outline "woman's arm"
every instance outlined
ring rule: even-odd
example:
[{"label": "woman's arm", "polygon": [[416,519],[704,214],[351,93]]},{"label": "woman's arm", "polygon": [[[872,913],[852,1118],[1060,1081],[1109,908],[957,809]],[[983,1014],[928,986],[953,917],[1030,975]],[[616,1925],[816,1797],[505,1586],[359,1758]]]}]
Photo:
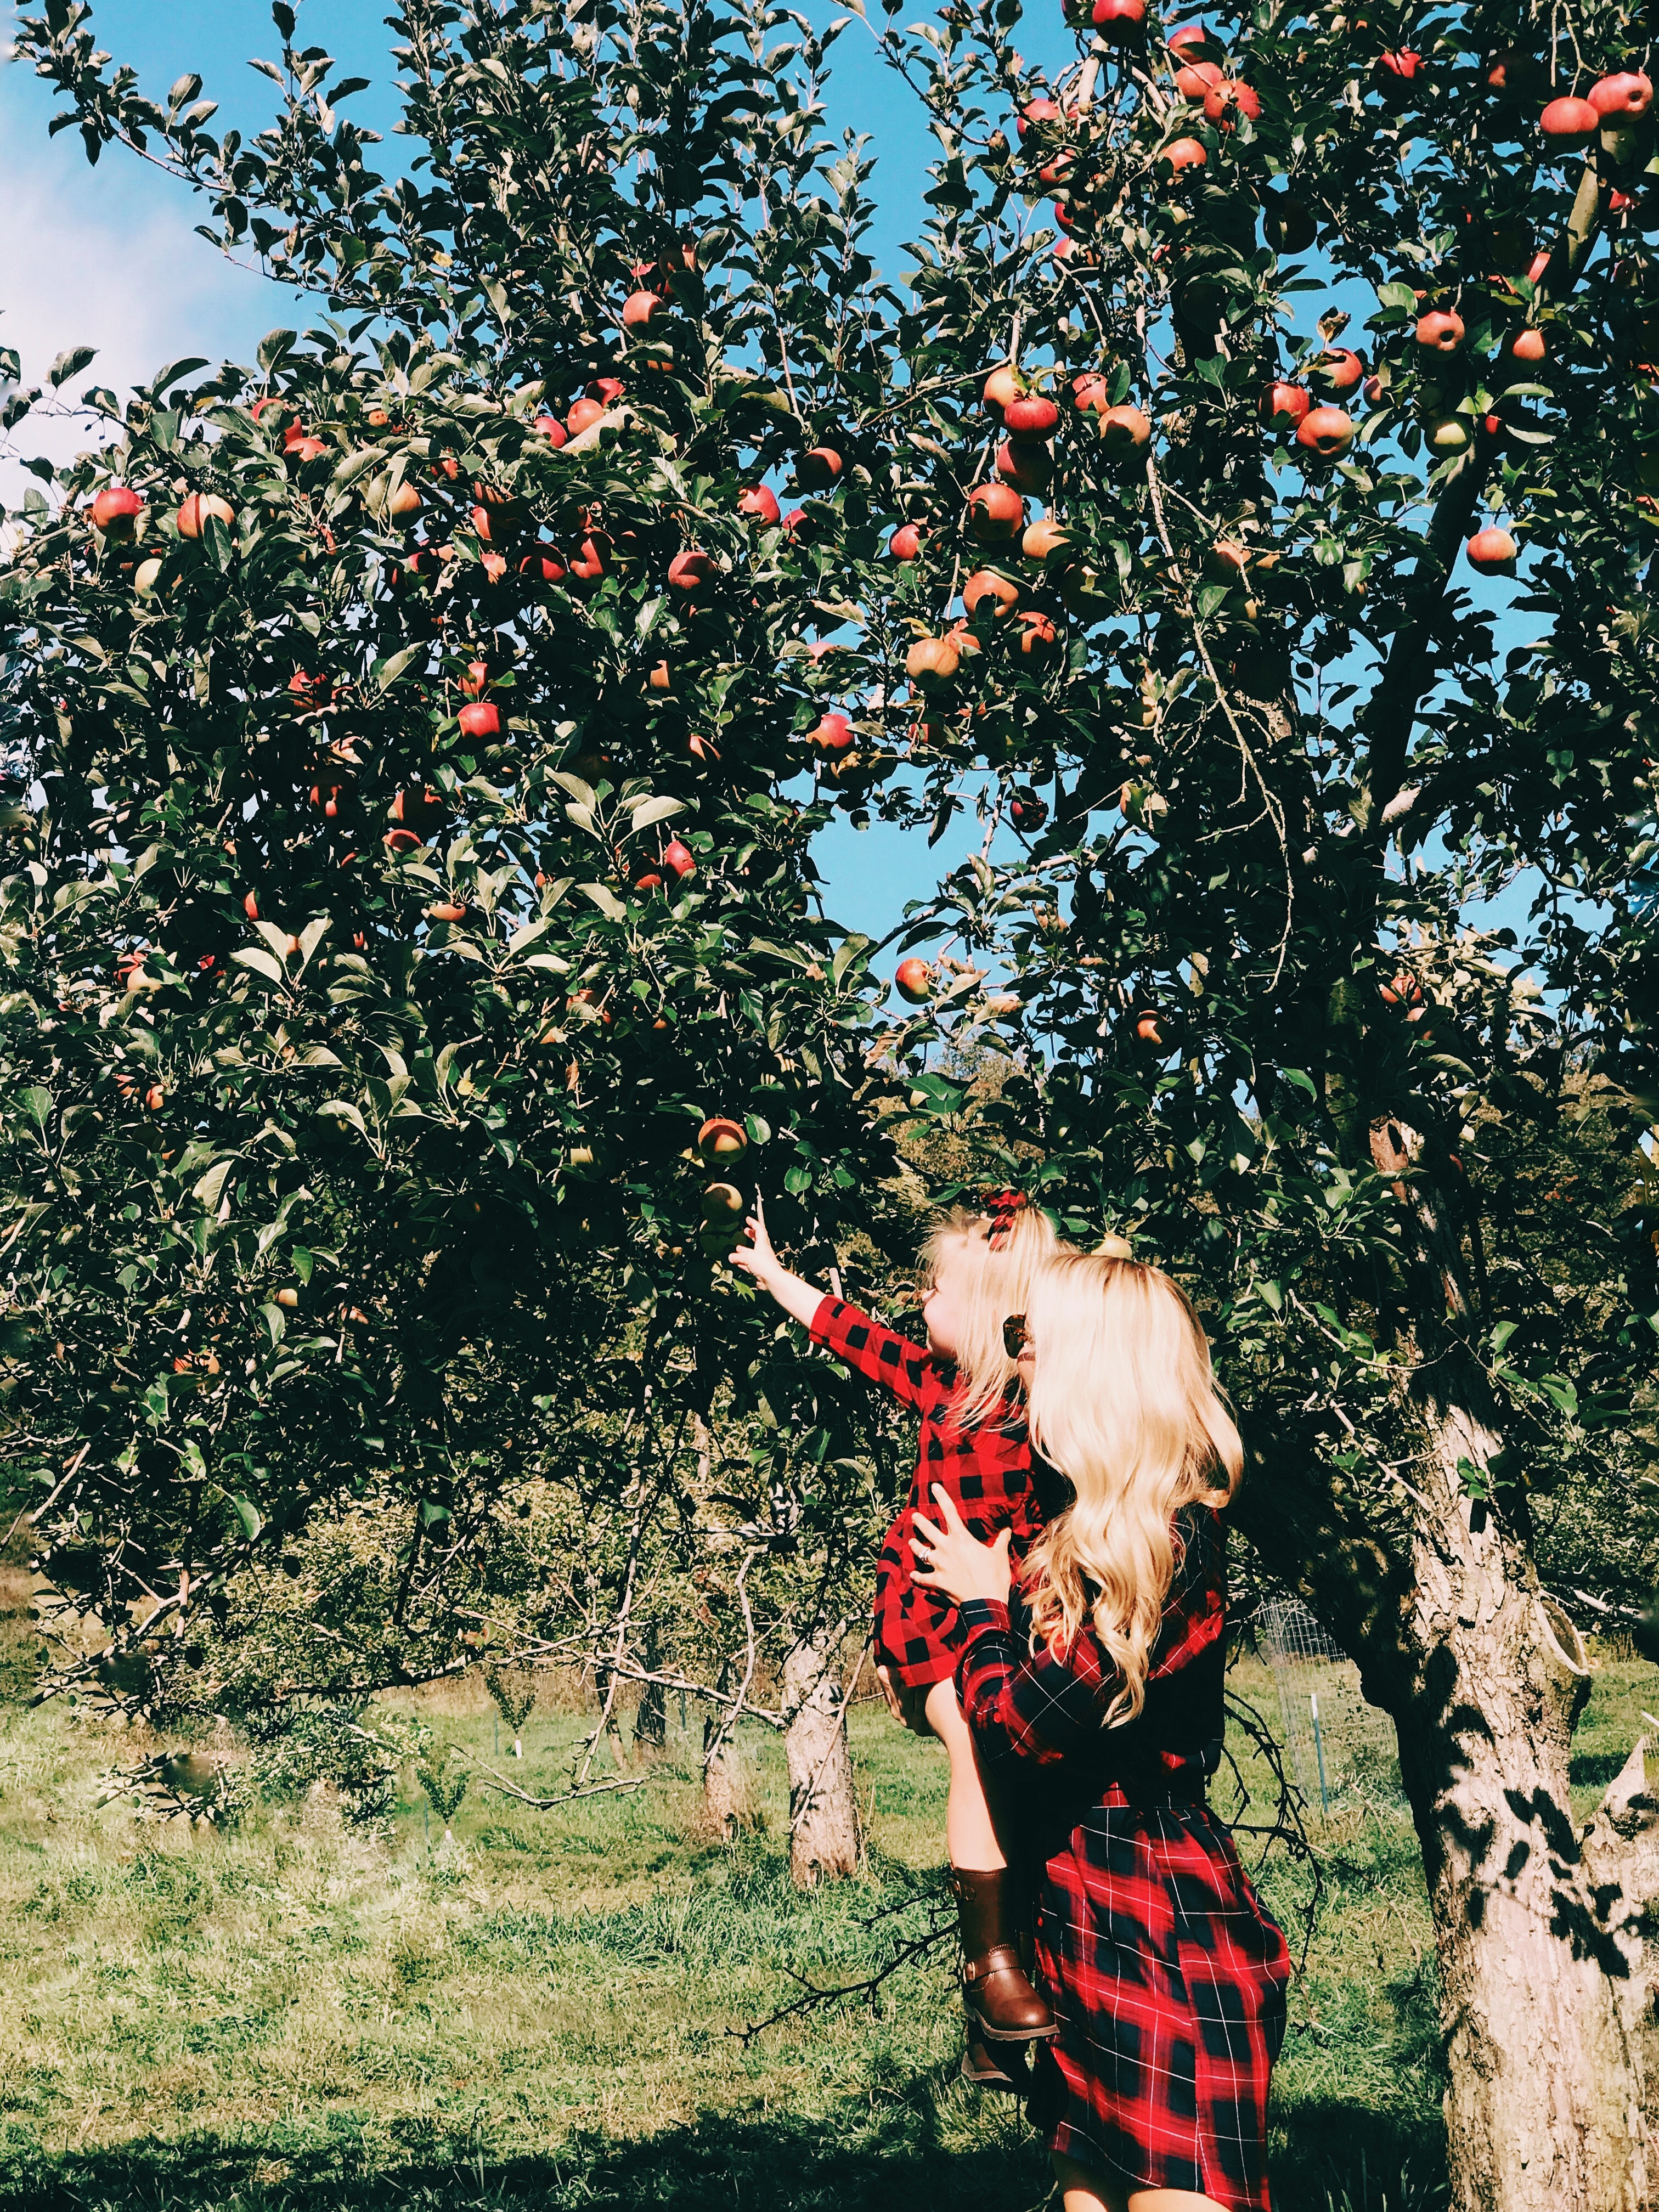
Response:
[{"label": "woman's arm", "polygon": [[959,1613],[968,1638],[957,1662],[957,1691],[978,1753],[992,1765],[1016,1759],[1046,1765],[1062,1760],[1103,1734],[1106,1709],[1118,1686],[1115,1671],[1103,1672],[1099,1646],[1092,1634],[1085,1630],[1064,1655],[1057,1657],[1043,1643],[1030,1651],[1012,1631],[1006,1603],[971,1598],[962,1602]]},{"label": "woman's arm", "polygon": [[912,1580],[957,1601],[968,1639],[957,1665],[957,1692],[978,1751],[992,1762],[1013,1758],[1047,1763],[1062,1759],[1085,1740],[1099,1735],[1116,1679],[1103,1680],[1099,1646],[1092,1634],[1083,1632],[1062,1659],[1042,1645],[1028,1655],[1012,1629],[1007,1601],[1012,1578],[1007,1554],[1011,1532],[1005,1528],[992,1545],[982,1544],[970,1534],[948,1492],[936,1485],[933,1491],[937,1523],[916,1514],[910,1543],[917,1560]]}]

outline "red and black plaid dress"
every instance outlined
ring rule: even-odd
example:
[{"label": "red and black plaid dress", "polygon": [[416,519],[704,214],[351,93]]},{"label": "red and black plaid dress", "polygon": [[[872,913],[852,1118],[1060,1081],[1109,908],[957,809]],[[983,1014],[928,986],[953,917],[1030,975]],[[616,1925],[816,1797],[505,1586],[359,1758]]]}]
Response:
[{"label": "red and black plaid dress", "polygon": [[1142,1716],[1109,1729],[1102,1718],[1121,1679],[1089,1632],[1061,1660],[1015,1631],[1006,1606],[974,1600],[960,1608],[968,1638],[957,1674],[963,1705],[982,1762],[1006,1778],[1016,1772],[1039,1881],[1037,1962],[1060,2030],[1037,2059],[1030,2111],[1052,2148],[1133,2189],[1191,2191],[1240,2212],[1269,2212],[1265,2147],[1269,2072],[1284,2037],[1289,1961],[1284,1935],[1257,1898],[1229,1837],[1205,1805],[1205,1783],[1219,1761],[1224,1726],[1224,1560],[1220,1528],[1212,1510],[1195,1505],[1176,1516],[1183,1550],[1153,1656]]},{"label": "red and black plaid dress", "polygon": [[876,1657],[908,1685],[925,1686],[952,1676],[965,1634],[953,1601],[913,1583],[909,1536],[915,1510],[932,1514],[933,1484],[947,1488],[970,1531],[982,1542],[991,1541],[1006,1527],[1012,1529],[1012,1555],[1018,1561],[1044,1526],[1044,1514],[1032,1484],[1030,1456],[1023,1410],[1006,1401],[982,1422],[963,1430],[950,1413],[957,1378],[953,1366],[839,1299],[825,1297],[811,1324],[811,1337],[865,1376],[884,1386],[921,1414],[919,1462],[903,1506],[884,1540],[877,1566],[874,1639]]}]

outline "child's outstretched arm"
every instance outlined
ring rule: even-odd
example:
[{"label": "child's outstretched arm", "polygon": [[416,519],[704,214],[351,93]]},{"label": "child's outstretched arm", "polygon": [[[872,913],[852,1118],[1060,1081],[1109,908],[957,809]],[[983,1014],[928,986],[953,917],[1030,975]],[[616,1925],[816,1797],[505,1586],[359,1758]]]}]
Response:
[{"label": "child's outstretched arm", "polygon": [[794,1318],[805,1325],[817,1343],[912,1407],[922,1410],[939,1397],[940,1387],[936,1366],[930,1355],[921,1346],[785,1268],[774,1252],[766,1230],[762,1203],[757,1194],[755,1213],[747,1223],[750,1243],[731,1252],[729,1263],[745,1271]]},{"label": "child's outstretched arm", "polygon": [[754,1213],[745,1223],[750,1243],[734,1249],[729,1255],[730,1264],[745,1272],[794,1319],[809,1328],[828,1293],[783,1267],[771,1244],[764,1221],[763,1201],[757,1194]]}]

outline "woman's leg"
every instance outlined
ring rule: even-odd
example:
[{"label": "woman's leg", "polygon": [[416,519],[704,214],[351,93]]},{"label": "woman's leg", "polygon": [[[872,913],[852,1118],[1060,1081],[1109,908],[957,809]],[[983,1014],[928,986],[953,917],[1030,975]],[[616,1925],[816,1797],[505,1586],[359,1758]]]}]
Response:
[{"label": "woman's leg", "polygon": [[924,1705],[928,1723],[946,1749],[951,1766],[946,1817],[946,1853],[953,1868],[997,1871],[1006,1866],[1006,1858],[998,1842],[974,1753],[972,1738],[957,1698],[954,1683],[947,1678],[929,1686]]},{"label": "woman's leg", "polygon": [[1052,2160],[1066,2212],[1224,2212],[1211,2197],[1199,2193],[1158,2189],[1127,2191],[1122,2184],[1056,2152]]}]

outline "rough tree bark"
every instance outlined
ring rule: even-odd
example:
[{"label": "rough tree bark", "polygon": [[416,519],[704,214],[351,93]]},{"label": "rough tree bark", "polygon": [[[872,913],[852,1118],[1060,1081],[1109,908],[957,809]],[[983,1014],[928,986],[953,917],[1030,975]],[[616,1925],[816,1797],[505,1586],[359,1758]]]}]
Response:
[{"label": "rough tree bark", "polygon": [[[739,1831],[756,1825],[757,1816],[750,1765],[741,1753],[723,1707],[705,1719],[703,1741],[703,1787],[705,1812],[712,1829],[726,1842],[732,1842]],[[722,1668],[718,1685],[723,1694],[731,1692],[734,1672],[728,1662]]]},{"label": "rough tree bark", "polygon": [[790,1792],[791,1873],[797,1884],[808,1887],[824,1879],[850,1876],[856,1869],[860,1851],[856,1798],[845,1724],[845,1706],[835,1661],[847,1626],[842,1622],[823,1628],[797,1644],[785,1662],[786,1750]]},{"label": "rough tree bark", "polygon": [[1293,1429],[1252,1441],[1259,1472],[1241,1494],[1241,1522],[1269,1565],[1303,1592],[1360,1667],[1364,1694],[1395,1721],[1404,1782],[1421,1846],[1434,1924],[1449,2073],[1445,2120],[1455,2212],[1644,2212],[1658,2178],[1644,2116],[1639,2021],[1647,2000],[1642,1925],[1645,1905],[1659,1895],[1659,1805],[1647,1797],[1638,1750],[1592,1823],[1575,1823],[1568,1789],[1571,1731],[1589,1687],[1583,1642],[1540,1588],[1522,1532],[1478,1493],[1502,1446],[1481,1370],[1455,1334],[1468,1313],[1460,1255],[1422,1167],[1422,1139],[1393,1118],[1372,1127],[1372,1153],[1412,1210],[1420,1269],[1415,1312],[1447,1314],[1454,1326],[1441,1334],[1425,1323],[1401,1398],[1402,1422],[1418,1448],[1394,1528],[1381,1531],[1372,1506],[1299,1451]]}]

